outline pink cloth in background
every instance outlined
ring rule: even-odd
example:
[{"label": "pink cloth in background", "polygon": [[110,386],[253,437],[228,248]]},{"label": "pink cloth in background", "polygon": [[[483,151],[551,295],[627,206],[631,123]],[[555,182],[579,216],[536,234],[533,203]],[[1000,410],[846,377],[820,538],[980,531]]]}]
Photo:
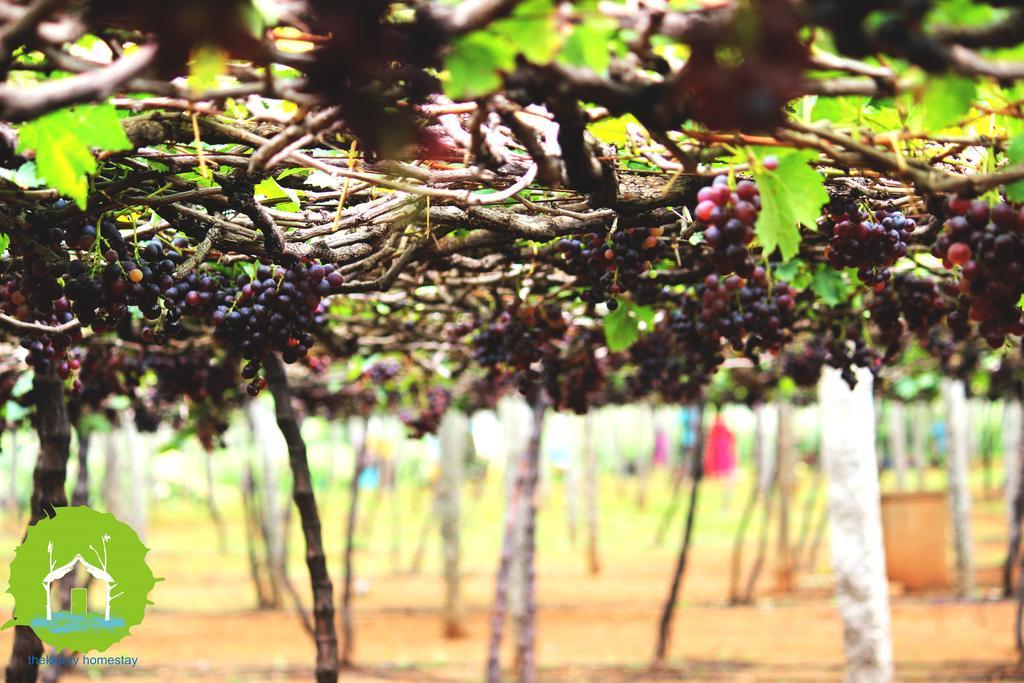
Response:
[{"label": "pink cloth in background", "polygon": [[661,466],[667,464],[668,460],[669,441],[667,433],[664,429],[656,429],[654,439],[654,443],[653,462],[654,466]]},{"label": "pink cloth in background", "polygon": [[737,463],[735,441],[735,437],[725,423],[720,414],[717,414],[709,433],[704,455],[705,474],[712,477],[725,477],[731,475],[736,468]]}]

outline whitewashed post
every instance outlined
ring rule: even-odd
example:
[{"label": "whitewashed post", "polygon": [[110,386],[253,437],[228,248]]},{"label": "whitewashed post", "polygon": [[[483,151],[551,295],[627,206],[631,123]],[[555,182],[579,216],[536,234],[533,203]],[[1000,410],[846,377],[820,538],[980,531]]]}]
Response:
[{"label": "whitewashed post", "polygon": [[1005,401],[1002,425],[1002,446],[1005,484],[1004,492],[1007,514],[1007,518],[1012,526],[1015,517],[1014,509],[1019,477],[1019,452],[1021,444],[1022,418],[1022,404],[1017,398]]},{"label": "whitewashed post", "polygon": [[905,490],[907,482],[907,449],[905,424],[906,418],[903,402],[898,400],[889,400],[888,407],[888,451],[892,458],[892,462],[895,472],[897,489]]},{"label": "whitewashed post", "polygon": [[443,620],[444,635],[448,638],[456,638],[465,635],[460,587],[460,516],[461,498],[460,493],[463,476],[463,461],[469,445],[469,422],[466,416],[456,409],[449,409],[443,416],[439,429],[440,451],[440,468],[437,492],[437,508],[440,519],[444,571],[445,597]]},{"label": "whitewashed post", "polygon": [[970,521],[971,507],[968,474],[968,468],[971,438],[968,429],[968,405],[964,380],[945,379],[942,386],[948,415],[949,429],[949,446],[947,460],[950,500],[952,513],[958,587],[959,594],[968,596],[974,588],[974,578]]},{"label": "whitewashed post", "polygon": [[927,455],[928,433],[931,427],[932,409],[928,402],[921,400],[915,400],[911,406],[911,445],[910,454],[916,475],[916,488],[922,491],[925,487],[925,476],[927,465]]},{"label": "whitewashed post", "polygon": [[821,418],[821,445],[822,465],[828,478],[828,508],[831,533],[831,546],[839,610],[844,624],[844,643],[846,656],[845,679],[848,683],[885,683],[893,678],[893,667],[888,590],[882,532],[877,460],[875,454],[875,414],[872,398],[873,375],[865,369],[858,369],[856,386],[852,391],[835,368],[825,367],[819,387]]}]

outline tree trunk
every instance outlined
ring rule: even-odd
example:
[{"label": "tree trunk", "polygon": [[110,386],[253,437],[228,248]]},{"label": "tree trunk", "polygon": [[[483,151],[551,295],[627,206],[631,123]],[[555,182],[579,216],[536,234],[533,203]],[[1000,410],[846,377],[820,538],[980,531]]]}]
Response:
[{"label": "tree trunk", "polygon": [[[1010,515],[1010,526],[1008,550],[1003,569],[1003,592],[1005,598],[1013,595],[1014,578],[1013,573],[1020,551],[1022,532],[1022,519],[1024,519],[1024,472],[1018,472],[1015,483],[1014,502]],[[1020,466],[1024,466],[1023,461]]]},{"label": "tree trunk", "polygon": [[212,467],[213,453],[212,449],[208,449],[204,448],[204,468],[206,483],[206,506],[211,519],[215,527],[218,541],[218,550],[221,555],[227,554],[227,535],[225,526],[216,501],[215,484]]},{"label": "tree trunk", "polygon": [[943,392],[945,396],[949,423],[949,450],[947,461],[954,536],[958,589],[960,596],[969,596],[974,587],[974,577],[970,520],[971,504],[968,475],[968,465],[970,438],[967,428],[968,407],[963,379],[951,380],[943,380]]},{"label": "tree trunk", "polygon": [[[347,514],[343,555],[343,576],[342,593],[340,601],[340,618],[342,641],[341,666],[347,668],[352,667],[354,647],[354,629],[352,611],[355,537],[358,520],[358,509],[360,486],[360,480],[366,465],[368,436],[368,421],[364,421],[358,445],[354,449],[355,454],[349,492],[349,506]],[[355,438],[355,430],[350,430],[350,434]]]},{"label": "tree trunk", "polygon": [[19,508],[18,489],[18,468],[19,454],[20,450],[17,441],[17,429],[13,427],[9,431],[9,442],[11,458],[10,464],[7,501],[8,514],[10,519],[15,519]]},{"label": "tree trunk", "polygon": [[846,657],[845,680],[851,683],[883,683],[892,680],[893,671],[888,590],[882,535],[878,467],[875,452],[875,423],[871,372],[858,369],[856,387],[852,391],[835,368],[825,367],[819,390],[822,432],[822,463],[829,480],[828,506],[831,523],[831,544],[839,610],[843,620]]},{"label": "tree trunk", "polygon": [[401,543],[402,529],[401,516],[402,508],[399,484],[399,476],[402,460],[402,450],[404,439],[401,434],[404,427],[399,424],[392,424],[393,429],[391,431],[395,439],[394,457],[389,461],[388,475],[388,493],[390,517],[390,544],[389,551],[392,573],[396,574],[400,572],[401,564]]},{"label": "tree trunk", "polygon": [[785,592],[793,591],[794,586],[794,567],[791,534],[790,514],[795,487],[794,471],[795,449],[794,429],[792,415],[792,404],[781,400],[778,404],[777,449],[777,475],[779,502],[779,530],[777,552],[776,584],[778,589]]},{"label": "tree trunk", "polygon": [[262,404],[255,400],[246,400],[244,410],[253,438],[250,442],[250,447],[255,449],[258,460],[257,495],[254,500],[259,503],[256,508],[259,532],[263,540],[266,560],[270,607],[280,607],[283,602],[283,594],[286,590],[286,560],[283,531],[279,523],[282,516],[278,499],[278,474],[271,445],[275,440],[268,428],[270,414]]},{"label": "tree trunk", "polygon": [[251,576],[256,593],[258,609],[269,608],[272,603],[269,590],[264,578],[257,548],[259,539],[259,518],[257,510],[258,504],[255,483],[252,476],[252,469],[250,464],[247,460],[244,465],[241,483],[241,488],[243,507],[243,517],[245,525],[247,557]]},{"label": "tree trunk", "polygon": [[[510,618],[518,626],[522,622],[525,609],[523,584],[525,580],[524,553],[524,516],[526,512],[525,506],[513,504],[530,436],[529,417],[529,407],[521,398],[507,398],[498,405],[506,446],[505,489],[507,509],[516,511],[512,529],[512,545],[506,592],[506,608]],[[517,659],[514,664],[517,669],[519,664]]]},{"label": "tree trunk", "polygon": [[818,564],[818,553],[824,537],[829,515],[826,507],[819,516],[808,552],[807,563],[807,571],[814,572]]},{"label": "tree trunk", "polygon": [[1006,472],[1006,498],[1009,533],[1008,550],[1003,569],[1003,595],[1008,598],[1013,595],[1014,573],[1020,549],[1022,529],[1022,520],[1024,520],[1024,474],[1021,470],[1024,465],[1021,449],[1024,445],[1022,434],[1024,423],[1020,401],[1007,401],[1003,427],[1004,461]]},{"label": "tree trunk", "polygon": [[334,683],[338,676],[338,650],[334,624],[333,590],[326,566],[320,522],[308,464],[306,449],[291,402],[291,394],[283,364],[276,355],[270,355],[265,362],[267,381],[275,402],[277,423],[287,443],[290,464],[293,475],[293,499],[298,510],[305,539],[307,565],[309,570],[314,601],[314,614],[316,653],[316,676],[318,683]]},{"label": "tree trunk", "polygon": [[566,459],[565,487],[566,523],[567,535],[573,549],[577,546],[579,519],[581,470],[584,465],[582,461],[585,456],[582,451],[572,448],[577,442],[579,420],[574,417],[568,424],[572,425],[571,433],[571,441],[567,450]]},{"label": "tree trunk", "polygon": [[601,565],[599,547],[599,484],[597,455],[593,438],[593,411],[588,411],[585,417],[583,440],[583,451],[585,475],[584,480],[584,490],[587,530],[587,550],[588,568],[591,575],[596,575],[600,573]]},{"label": "tree trunk", "polygon": [[[741,603],[750,603],[753,599],[753,593],[766,559],[776,497],[779,472],[778,461],[778,438],[769,438],[767,426],[762,441],[763,447],[759,454],[761,458],[757,470],[757,481],[760,488],[763,508],[763,517],[755,557],[748,576],[744,592],[741,598]],[[776,431],[778,427],[778,414],[777,409],[774,413]],[[764,411],[762,420],[769,414]]]},{"label": "tree trunk", "polygon": [[76,506],[89,505],[89,494],[90,482],[88,458],[92,435],[91,430],[82,426],[80,419],[74,426],[78,439],[78,448],[77,455],[78,471],[75,485],[72,495],[71,505]]},{"label": "tree trunk", "polygon": [[128,469],[131,526],[143,541],[146,537],[148,532],[148,506],[149,482],[147,469],[148,465],[148,439],[140,438],[135,420],[134,411],[128,411],[121,425],[124,432]]},{"label": "tree trunk", "polygon": [[639,437],[639,447],[636,452],[637,508],[642,511],[646,509],[647,497],[651,473],[654,447],[655,421],[654,409],[650,403],[645,402],[638,406],[634,428],[628,432],[634,439]]},{"label": "tree trunk", "polygon": [[931,419],[931,405],[924,401],[916,401],[911,404],[911,456],[917,480],[916,486],[918,490],[923,490],[925,486],[925,476],[928,459],[927,449],[928,435]]},{"label": "tree trunk", "polygon": [[703,458],[704,445],[703,404],[697,408],[696,426],[692,464],[692,483],[688,510],[681,544],[667,600],[664,605],[659,623],[658,636],[654,660],[659,664],[665,660],[670,639],[672,622],[683,576],[685,572],[697,507],[699,488],[704,473]]},{"label": "tree trunk", "polygon": [[535,564],[536,544],[537,489],[540,476],[540,448],[546,404],[545,399],[541,394],[533,405],[534,421],[530,439],[525,455],[527,469],[526,494],[520,499],[520,503],[525,509],[523,529],[523,595],[524,611],[519,623],[517,650],[517,660],[519,664],[520,683],[534,683],[536,679],[536,615],[537,611],[536,590],[536,569]]},{"label": "tree trunk", "polygon": [[429,539],[432,534],[436,519],[435,514],[423,514],[422,521],[416,547],[413,554],[409,569],[410,574],[417,575],[422,571],[422,567]]},{"label": "tree trunk", "polygon": [[729,600],[731,604],[737,604],[741,601],[740,590],[740,582],[742,571],[742,555],[747,528],[755,510],[761,494],[761,485],[759,474],[763,458],[764,441],[765,436],[763,406],[759,402],[752,407],[754,418],[754,430],[752,442],[752,460],[755,465],[755,477],[750,494],[741,514],[733,546],[731,562]]},{"label": "tree trunk", "polygon": [[669,501],[663,513],[655,534],[654,545],[659,547],[662,546],[683,499],[683,485],[686,479],[686,475],[684,470],[680,469],[672,473],[671,486],[671,491]]},{"label": "tree trunk", "polygon": [[122,517],[123,502],[121,498],[121,492],[123,491],[121,465],[118,448],[118,441],[116,437],[116,431],[118,427],[118,421],[116,417],[110,421],[109,428],[104,434],[104,477],[102,487],[103,500],[107,511],[119,518]]},{"label": "tree trunk", "polygon": [[[33,525],[45,517],[55,515],[55,508],[67,505],[65,485],[70,446],[71,432],[62,382],[52,371],[45,374],[37,373],[34,378],[33,391],[36,407],[36,427],[40,446],[33,474],[33,489],[30,501],[30,516],[29,525]],[[38,658],[43,652],[42,642],[28,626],[17,625],[15,629],[11,658],[6,668],[6,683],[34,683],[38,674],[38,664],[30,664],[30,657]]]},{"label": "tree trunk", "polygon": [[1008,517],[1012,522],[1019,472],[1020,451],[1022,443],[1022,431],[1024,424],[1022,409],[1022,403],[1016,399],[1005,401],[1002,423],[1002,444],[1004,475],[1004,489],[1005,503]]},{"label": "tree trunk", "polygon": [[436,508],[440,523],[444,567],[445,597],[443,616],[443,633],[446,638],[458,638],[466,635],[460,588],[460,493],[463,476],[463,462],[468,446],[468,419],[455,409],[449,409],[445,414],[440,425],[439,436],[441,453]]},{"label": "tree trunk", "polygon": [[814,469],[813,477],[806,495],[801,522],[800,533],[792,554],[794,569],[798,570],[800,565],[800,558],[804,555],[804,550],[810,541],[814,528],[815,512],[818,507],[817,503],[822,483],[823,475],[820,465]]},{"label": "tree trunk", "polygon": [[753,594],[766,559],[775,503],[778,497],[776,481],[774,479],[763,496],[763,518],[755,558],[752,564],[746,583],[744,593],[740,601],[743,605],[753,602]]},{"label": "tree trunk", "polygon": [[[491,636],[489,641],[486,677],[487,683],[501,683],[500,652],[509,588],[509,582],[514,550],[517,538],[517,523],[521,516],[521,508],[531,506],[534,496],[538,473],[535,465],[539,462],[541,436],[545,407],[541,399],[534,406],[533,428],[523,457],[518,458],[516,474],[508,500],[504,523],[504,534],[496,582],[496,593],[491,618]],[[529,668],[532,664],[532,651],[528,659],[524,659],[522,648],[524,636],[532,638],[532,629],[521,629],[518,651],[521,678],[531,675]]]},{"label": "tree trunk", "polygon": [[[1015,644],[1019,658],[1024,659],[1024,581],[1021,581],[1018,590],[1018,597],[1015,618]],[[1024,558],[1022,558],[1022,575],[1024,575]]]},{"label": "tree trunk", "polygon": [[993,453],[995,441],[995,433],[990,420],[991,410],[994,406],[990,401],[983,404],[979,403],[976,412],[975,428],[979,431],[978,441],[982,464],[983,499],[989,499],[992,495],[994,487],[992,467]]},{"label": "tree trunk", "polygon": [[905,490],[907,481],[907,462],[906,431],[905,427],[906,419],[904,405],[900,400],[889,400],[887,407],[887,441],[888,449],[896,475],[896,486],[898,490]]}]

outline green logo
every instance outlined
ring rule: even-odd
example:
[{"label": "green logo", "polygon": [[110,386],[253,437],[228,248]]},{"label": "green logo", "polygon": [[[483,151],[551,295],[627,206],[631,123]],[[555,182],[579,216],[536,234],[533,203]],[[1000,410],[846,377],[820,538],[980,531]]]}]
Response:
[{"label": "green logo", "polygon": [[[128,635],[131,628],[143,620],[149,593],[157,581],[144,558],[149,551],[132,528],[109,513],[102,513],[84,506],[57,508],[55,517],[46,518],[31,526],[11,565],[9,592],[15,599],[14,616],[3,628],[17,625],[30,626],[40,639],[56,648],[85,652],[93,650],[103,651]],[[63,604],[61,584],[73,581],[69,604]]]}]

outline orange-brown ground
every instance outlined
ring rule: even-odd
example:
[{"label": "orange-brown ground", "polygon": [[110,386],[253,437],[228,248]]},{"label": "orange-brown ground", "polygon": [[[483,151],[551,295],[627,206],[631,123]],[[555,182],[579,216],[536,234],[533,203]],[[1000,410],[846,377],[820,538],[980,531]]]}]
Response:
[{"label": "orange-brown ground", "polygon": [[[831,596],[826,541],[815,573],[801,573],[796,592],[773,594],[773,565],[766,566],[755,605],[726,607],[731,537],[744,485],[728,500],[723,483],[711,482],[702,501],[697,536],[677,616],[669,664],[659,672],[649,669],[657,618],[672,568],[680,518],[662,547],[652,541],[666,501],[667,481],[655,479],[645,511],[637,509],[634,485],[605,482],[602,527],[602,574],[588,575],[581,545],[575,548],[567,539],[563,502],[558,485],[548,488],[540,529],[538,659],[544,681],[827,681],[841,678],[842,630]],[[153,592],[155,604],[134,634],[105,654],[138,656],[141,662],[131,677],[141,681],[190,681],[311,680],[313,647],[290,610],[260,611],[247,608],[252,600],[239,521],[232,525],[234,539],[227,557],[217,556],[212,529],[196,508],[173,504],[155,509],[149,541],[153,570],[167,579]],[[406,573],[425,508],[422,499],[409,491],[400,513],[400,569],[392,572],[391,509],[382,501],[365,533],[358,560],[364,591],[356,600],[356,658],[360,666],[342,678],[353,681],[481,681],[500,526],[497,492],[490,490],[482,499],[466,498],[465,594],[467,638],[444,640],[437,611],[443,597],[435,539],[419,576]],[[994,599],[1004,534],[1001,499],[994,494],[975,505],[975,535],[982,588],[973,602],[955,600],[950,593],[905,595],[895,586],[892,604],[894,646],[899,680],[1021,680],[1011,636],[1014,604]],[[325,530],[332,574],[337,576],[341,497],[325,501]],[[298,585],[306,579],[295,533],[291,574]],[[11,631],[0,632],[0,652],[8,653]],[[114,669],[99,669],[91,677],[116,675]],[[794,535],[798,535],[801,509],[797,505]],[[9,557],[0,555],[2,581]],[[86,680],[82,672],[68,680]]]}]

